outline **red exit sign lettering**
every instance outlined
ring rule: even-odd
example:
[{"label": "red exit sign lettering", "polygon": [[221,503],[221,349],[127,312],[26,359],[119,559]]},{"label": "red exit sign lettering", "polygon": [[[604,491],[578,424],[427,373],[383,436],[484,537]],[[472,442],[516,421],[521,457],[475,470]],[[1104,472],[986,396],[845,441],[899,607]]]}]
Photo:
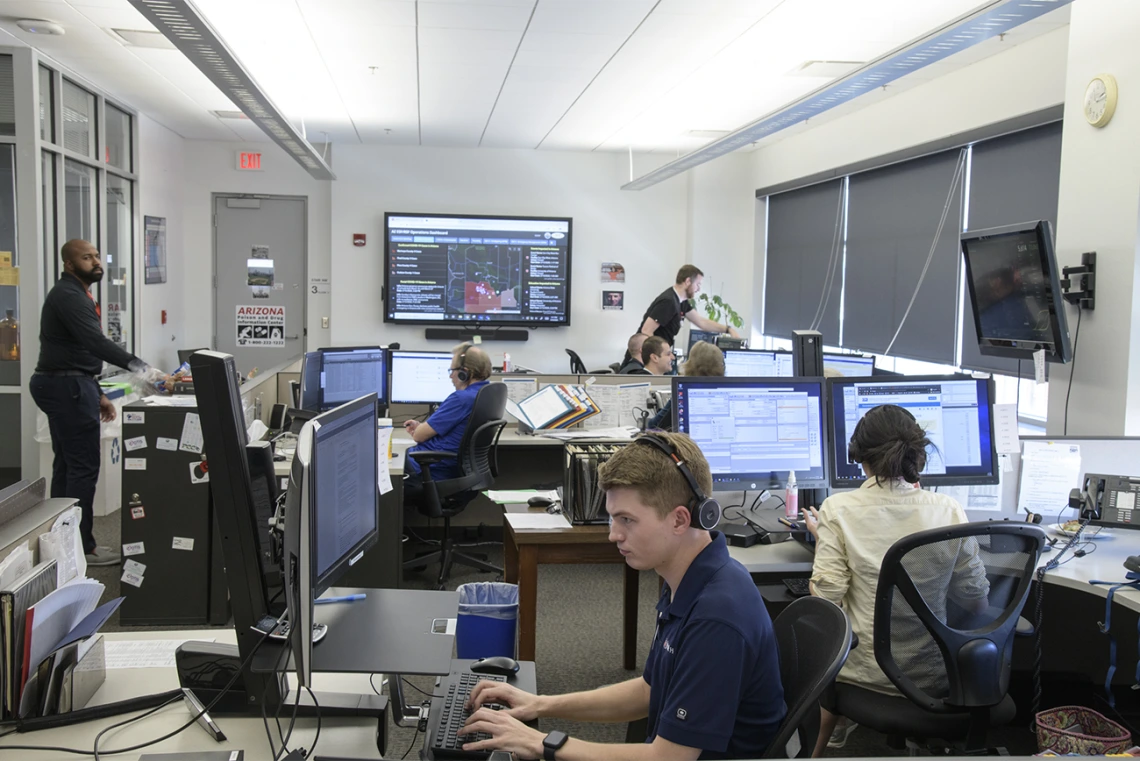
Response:
[{"label": "red exit sign lettering", "polygon": [[237,168],[240,170],[255,171],[261,171],[262,167],[261,163],[262,159],[262,153],[240,152],[238,154]]}]

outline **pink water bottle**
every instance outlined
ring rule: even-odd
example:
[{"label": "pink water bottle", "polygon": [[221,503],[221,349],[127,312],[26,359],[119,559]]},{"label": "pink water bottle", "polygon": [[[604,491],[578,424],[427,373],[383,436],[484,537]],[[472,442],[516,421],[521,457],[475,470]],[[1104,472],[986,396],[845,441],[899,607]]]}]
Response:
[{"label": "pink water bottle", "polygon": [[793,521],[798,520],[799,516],[798,499],[798,490],[795,473],[794,471],[790,471],[787,483],[785,497],[785,515],[787,519]]}]

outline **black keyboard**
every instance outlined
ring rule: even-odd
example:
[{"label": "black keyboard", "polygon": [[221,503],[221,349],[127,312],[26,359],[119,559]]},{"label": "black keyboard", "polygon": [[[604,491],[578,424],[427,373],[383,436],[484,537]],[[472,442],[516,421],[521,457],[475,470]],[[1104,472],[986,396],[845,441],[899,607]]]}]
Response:
[{"label": "black keyboard", "polygon": [[795,597],[804,597],[810,595],[810,579],[806,578],[786,578],[781,581],[787,588],[789,593]]},{"label": "black keyboard", "polygon": [[[446,682],[437,689],[443,690],[443,701],[439,725],[430,746],[434,757],[444,759],[487,759],[490,755],[490,751],[467,751],[462,747],[465,743],[491,739],[488,733],[477,733],[473,735],[459,735],[471,712],[464,707],[468,697],[479,681],[507,682],[507,676],[476,674],[468,672],[452,673]],[[499,710],[504,707],[499,704],[484,704],[484,707]]]}]

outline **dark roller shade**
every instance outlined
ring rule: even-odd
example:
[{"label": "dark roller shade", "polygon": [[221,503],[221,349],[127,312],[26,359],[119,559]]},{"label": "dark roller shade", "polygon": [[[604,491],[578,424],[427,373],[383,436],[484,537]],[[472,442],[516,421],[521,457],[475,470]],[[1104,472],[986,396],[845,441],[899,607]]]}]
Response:
[{"label": "dark roller shade", "polygon": [[[823,294],[836,228],[837,213],[841,213],[842,179],[768,197],[768,213],[764,333],[771,336],[790,338],[793,330],[810,328]],[[838,343],[842,276],[841,261],[836,267],[824,315],[819,327],[826,345]],[[843,223],[840,219],[839,235],[841,240]]]},{"label": "dark roller shade", "polygon": [[[1057,122],[978,143],[973,148],[967,227],[970,231],[1024,222],[1031,223],[1045,218],[1056,226],[1062,135],[1062,124]],[[967,292],[963,305],[962,366],[968,369],[1012,375],[1018,375],[1017,360],[981,355],[977,345],[975,324]],[[1022,371],[1028,378],[1033,376],[1032,362],[1022,362]]]},{"label": "dark roller shade", "polygon": [[[935,235],[949,193],[960,151],[954,150],[851,176],[849,189],[846,279],[844,318],[844,346],[879,353],[884,353],[910,302]],[[958,301],[959,243],[963,175],[951,198],[950,207],[928,273],[902,332],[891,350],[892,355],[946,364],[954,364]]]}]

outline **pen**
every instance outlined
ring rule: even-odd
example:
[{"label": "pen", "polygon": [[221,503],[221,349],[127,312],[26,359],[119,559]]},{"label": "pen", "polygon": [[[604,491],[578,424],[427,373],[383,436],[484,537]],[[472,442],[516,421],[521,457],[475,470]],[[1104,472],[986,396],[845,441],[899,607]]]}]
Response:
[{"label": "pen", "polygon": [[325,604],[343,602],[350,602],[365,599],[366,594],[362,593],[358,593],[350,595],[326,598],[321,598],[314,600],[314,604]]}]

